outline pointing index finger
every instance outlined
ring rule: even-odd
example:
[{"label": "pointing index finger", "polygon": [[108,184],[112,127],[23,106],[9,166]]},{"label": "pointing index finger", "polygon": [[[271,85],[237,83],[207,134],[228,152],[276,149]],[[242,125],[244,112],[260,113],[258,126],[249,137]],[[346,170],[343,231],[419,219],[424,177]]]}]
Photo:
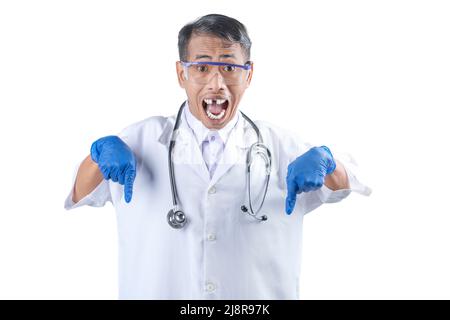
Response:
[{"label": "pointing index finger", "polygon": [[136,175],[136,172],[134,168],[128,168],[125,173],[125,179],[124,188],[125,200],[128,204],[131,200],[133,191],[133,186]]},{"label": "pointing index finger", "polygon": [[285,206],[285,211],[289,216],[292,212],[295,206],[298,188],[298,187],[297,183],[293,180],[288,180],[287,185],[287,194]]}]

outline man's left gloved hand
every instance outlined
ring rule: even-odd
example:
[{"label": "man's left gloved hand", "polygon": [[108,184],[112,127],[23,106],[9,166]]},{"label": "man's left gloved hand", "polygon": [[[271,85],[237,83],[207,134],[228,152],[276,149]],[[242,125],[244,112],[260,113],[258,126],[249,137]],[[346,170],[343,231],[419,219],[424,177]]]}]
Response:
[{"label": "man's left gloved hand", "polygon": [[325,146],[312,148],[300,156],[289,165],[286,179],[287,185],[287,194],[285,210],[288,215],[290,215],[294,209],[297,195],[297,193],[313,191],[321,188],[325,180],[325,176],[332,173],[336,169],[336,164],[329,148]]}]

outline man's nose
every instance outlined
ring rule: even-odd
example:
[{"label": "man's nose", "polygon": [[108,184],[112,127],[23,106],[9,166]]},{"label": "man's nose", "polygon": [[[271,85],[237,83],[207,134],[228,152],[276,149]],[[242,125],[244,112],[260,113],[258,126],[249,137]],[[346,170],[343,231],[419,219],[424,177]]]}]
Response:
[{"label": "man's nose", "polygon": [[220,72],[215,72],[210,78],[207,85],[208,87],[208,89],[216,91],[225,89],[225,83],[223,78]]}]

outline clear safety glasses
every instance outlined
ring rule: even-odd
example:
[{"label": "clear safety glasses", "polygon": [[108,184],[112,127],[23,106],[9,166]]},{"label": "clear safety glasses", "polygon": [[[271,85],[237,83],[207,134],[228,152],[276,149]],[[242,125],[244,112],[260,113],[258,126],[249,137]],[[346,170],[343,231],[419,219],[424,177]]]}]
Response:
[{"label": "clear safety glasses", "polygon": [[203,61],[195,62],[189,62],[181,61],[188,79],[189,80],[201,85],[207,84],[216,73],[219,73],[223,80],[225,84],[230,85],[238,85],[242,83],[247,79],[249,71],[251,68],[250,62],[248,62],[244,65],[233,64],[221,62],[207,62]]}]

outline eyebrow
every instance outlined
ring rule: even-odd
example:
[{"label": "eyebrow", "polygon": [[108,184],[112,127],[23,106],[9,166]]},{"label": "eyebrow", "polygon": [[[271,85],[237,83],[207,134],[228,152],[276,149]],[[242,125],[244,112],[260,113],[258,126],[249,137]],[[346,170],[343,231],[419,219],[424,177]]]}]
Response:
[{"label": "eyebrow", "polygon": [[[219,58],[236,58],[234,54],[222,54],[224,55],[220,55]],[[196,55],[195,60],[199,59],[206,58],[212,59],[212,57],[208,55]]]}]

